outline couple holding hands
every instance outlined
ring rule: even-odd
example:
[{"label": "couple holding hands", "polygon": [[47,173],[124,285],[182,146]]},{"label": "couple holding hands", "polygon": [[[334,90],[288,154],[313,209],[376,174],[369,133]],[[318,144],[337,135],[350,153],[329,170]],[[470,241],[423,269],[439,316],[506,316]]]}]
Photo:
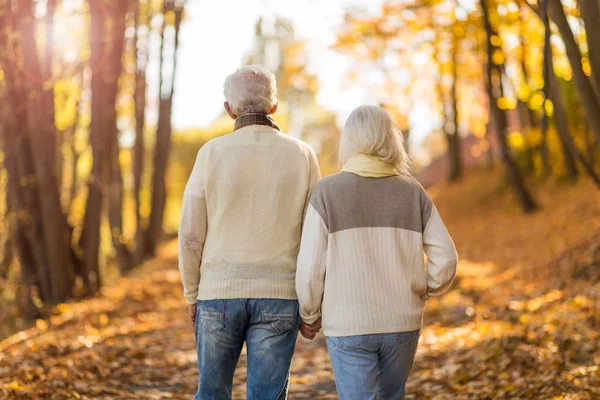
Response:
[{"label": "couple holding hands", "polygon": [[274,75],[260,66],[245,66],[228,77],[224,84],[225,110],[235,121],[235,130],[201,147],[185,190],[179,234],[179,267],[196,339],[199,375],[197,400],[231,400],[234,371],[245,342],[247,350],[247,399],[287,399],[291,362],[298,333],[311,340],[323,328],[340,400],[404,399],[405,384],[412,367],[420,334],[425,300],[445,293],[455,277],[457,258],[455,247],[432,201],[420,184],[410,176],[401,134],[386,111],[376,106],[360,106],[351,113],[343,128],[339,150],[343,168],[340,173],[321,179],[316,153],[305,143],[282,133],[270,115],[277,110],[277,89]]}]

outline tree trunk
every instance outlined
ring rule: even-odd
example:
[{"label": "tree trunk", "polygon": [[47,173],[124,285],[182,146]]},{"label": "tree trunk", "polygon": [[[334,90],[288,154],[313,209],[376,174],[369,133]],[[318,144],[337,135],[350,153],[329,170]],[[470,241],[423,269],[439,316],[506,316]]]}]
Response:
[{"label": "tree trunk", "polygon": [[134,146],[133,175],[134,177],[134,192],[136,219],[136,228],[134,262],[135,264],[139,263],[143,258],[145,251],[145,234],[141,212],[141,193],[144,167],[145,153],[145,142],[144,138],[145,126],[146,92],[147,87],[146,78],[146,73],[148,58],[148,39],[147,34],[145,40],[140,40],[140,33],[143,19],[143,25],[148,27],[149,13],[147,3],[143,3],[147,6],[142,10],[141,5],[137,3],[135,18],[136,35],[135,38],[134,50],[136,62],[135,85],[134,93],[136,136]]},{"label": "tree trunk", "polygon": [[109,199],[109,221],[111,228],[112,239],[120,269],[122,274],[127,273],[132,267],[132,256],[126,244],[126,240],[123,231],[123,184],[119,156],[119,148],[117,138],[113,138],[113,146],[111,150],[110,175],[111,182],[108,195]]},{"label": "tree trunk", "polygon": [[[527,160],[525,170],[530,173],[534,172],[535,168],[534,158],[535,150],[535,146],[532,146],[527,139],[533,128],[537,127],[536,117],[534,111],[528,106],[527,102],[517,97],[517,107],[521,129],[526,142],[526,154]],[[526,48],[525,44],[525,40],[522,34],[520,34],[520,40],[522,49],[521,66],[521,70],[524,82],[525,82],[529,88],[529,76],[525,61]],[[544,166],[549,165],[546,156]],[[548,176],[549,174],[548,168],[545,171]],[[528,100],[532,96],[528,96]]]},{"label": "tree trunk", "polygon": [[90,129],[90,141],[92,146],[93,162],[88,191],[88,195],[82,240],[85,252],[84,269],[84,279],[88,290],[93,294],[101,285],[100,254],[99,250],[105,191],[108,191],[108,206],[112,240],[122,269],[129,268],[129,257],[127,249],[122,241],[122,209],[121,172],[118,160],[118,130],[116,124],[116,100],[119,87],[118,82],[121,72],[127,2],[113,2],[107,3],[102,0],[89,0],[91,19],[90,35],[92,76],[91,82],[92,94],[92,115]]},{"label": "tree trunk", "polygon": [[8,178],[7,183],[7,197],[9,205],[15,216],[15,241],[21,265],[26,268],[35,270],[38,277],[37,282],[41,301],[50,301],[52,294],[45,262],[46,255],[39,212],[38,194],[34,179],[32,179],[35,175],[27,138],[23,121],[27,119],[25,107],[14,107],[14,105],[24,103],[25,96],[11,69],[4,66],[7,91],[7,97],[13,99],[11,110],[7,111],[4,116],[4,133],[3,142],[5,153],[5,166]]},{"label": "tree trunk", "polygon": [[552,54],[550,52],[545,61],[548,72],[548,94],[554,106],[554,120],[558,135],[560,140],[565,169],[568,177],[571,182],[576,182],[578,177],[578,172],[576,166],[576,152],[571,148],[573,145],[569,132],[567,114],[560,90],[558,80],[554,70]]},{"label": "tree trunk", "polygon": [[84,252],[83,277],[85,288],[92,296],[101,287],[100,262],[100,246],[103,200],[103,188],[107,186],[109,179],[106,166],[107,141],[103,139],[105,117],[104,90],[105,86],[103,70],[104,66],[104,56],[108,49],[104,42],[105,28],[103,11],[105,7],[103,0],[89,0],[90,16],[90,41],[91,53],[90,64],[92,69],[91,84],[91,118],[89,140],[91,145],[93,162],[88,184],[88,190],[82,234],[80,239]]},{"label": "tree trunk", "polygon": [[40,298],[44,301],[51,298],[50,283],[44,267],[45,253],[40,223],[37,191],[33,179],[34,171],[25,130],[27,117],[26,96],[22,87],[23,80],[18,75],[15,60],[10,56],[16,53],[16,43],[10,21],[14,20],[9,7],[6,3],[0,3],[0,26],[5,27],[0,33],[0,66],[4,73],[4,89],[2,93],[3,107],[0,107],[0,118],[2,122],[2,144],[5,157],[4,166],[7,173],[7,178],[6,194],[7,206],[15,217],[15,223],[13,236],[20,261],[22,267],[35,270],[38,275],[37,281]]},{"label": "tree trunk", "polygon": [[81,98],[78,98],[75,107],[75,116],[73,126],[69,127],[67,132],[65,132],[64,137],[70,147],[71,153],[71,164],[69,169],[70,175],[70,185],[67,198],[65,203],[66,205],[66,214],[70,210],[77,193],[78,186],[77,177],[77,167],[80,156],[79,152],[77,151],[75,137],[77,131],[79,126],[80,116],[81,112],[80,107]]},{"label": "tree trunk", "polygon": [[598,98],[590,80],[583,71],[582,62],[582,55],[566,17],[562,4],[560,0],[548,0],[550,13],[559,30],[564,42],[568,58],[572,67],[574,83],[583,109],[589,125],[598,141],[600,139],[600,99]]},{"label": "tree trunk", "polygon": [[171,114],[174,90],[174,83],[177,61],[177,51],[179,43],[179,34],[183,10],[183,6],[175,7],[173,0],[167,0],[164,4],[164,13],[174,10],[175,14],[175,37],[173,45],[173,73],[172,78],[168,85],[168,91],[164,94],[163,68],[164,60],[164,25],[163,23],[161,54],[161,76],[159,90],[160,90],[159,117],[156,143],[154,153],[154,172],[152,182],[153,187],[152,196],[152,206],[147,234],[146,245],[146,250],[147,254],[151,255],[155,254],[157,244],[160,238],[162,231],[162,226],[166,202],[166,174],[171,141]]},{"label": "tree trunk", "polygon": [[[554,70],[553,55],[550,39],[551,34],[548,15],[545,7],[542,7],[542,21],[545,27],[545,35],[543,75],[544,81],[544,92],[546,99],[551,99],[554,110],[554,121],[561,144],[565,169],[568,177],[571,182],[576,182],[578,175],[575,160],[576,155],[569,146],[570,138],[566,112],[557,77]],[[544,107],[543,131],[545,135],[547,128],[548,114]]]},{"label": "tree trunk", "polygon": [[451,181],[457,181],[462,175],[462,159],[460,138],[459,133],[458,110],[457,90],[458,76],[457,53],[458,39],[454,37],[454,43],[452,51],[452,63],[453,79],[450,94],[451,100],[452,122],[452,132],[447,132],[446,134],[448,145],[448,151],[450,164],[449,179]]},{"label": "tree trunk", "polygon": [[586,126],[584,127],[585,133],[584,131],[586,141],[587,151],[586,159],[589,164],[591,165],[595,165],[595,156],[596,146],[595,139],[593,135],[589,129],[590,128]]},{"label": "tree trunk", "polygon": [[[497,103],[500,95],[495,93],[500,91],[502,83],[500,78],[501,74],[500,70],[493,62],[493,53],[496,50],[492,44],[491,38],[495,35],[489,19],[488,10],[486,4],[486,0],[480,0],[483,14],[483,20],[486,33],[487,45],[487,71],[486,75],[487,81],[487,88],[490,104],[491,114],[499,141],[502,159],[505,166],[507,176],[519,202],[524,212],[529,212],[533,211],[537,208],[533,199],[526,187],[523,180],[517,164],[513,158],[507,141],[506,134],[507,123],[504,111],[499,108]],[[500,87],[495,87],[493,76],[495,72],[497,75],[497,82]]]},{"label": "tree trunk", "polygon": [[[526,20],[523,16],[523,13],[520,13],[519,38],[521,46],[521,51],[520,66],[524,81],[529,89],[531,88],[530,83],[530,75],[526,63],[526,56],[528,53],[528,49],[526,37],[524,33],[525,29]],[[534,128],[538,127],[538,118],[534,110],[530,108],[527,103],[531,97],[531,91],[528,97],[524,103],[525,107],[522,111],[526,111],[527,116],[522,117],[527,119],[530,127]]]},{"label": "tree trunk", "polygon": [[600,49],[597,42],[600,37],[600,0],[580,0],[579,3],[581,11],[581,16],[584,22],[588,45],[589,59],[591,67],[591,77],[596,91],[596,95],[600,102]]},{"label": "tree trunk", "polygon": [[113,22],[108,35],[110,39],[111,56],[108,60],[104,70],[105,96],[102,100],[106,103],[103,115],[104,119],[103,124],[106,128],[104,133],[107,137],[106,140],[109,147],[107,151],[107,163],[109,170],[108,201],[108,215],[113,245],[115,249],[121,272],[125,273],[131,269],[131,255],[127,247],[123,229],[123,184],[121,167],[119,158],[120,148],[118,139],[119,133],[117,126],[117,118],[116,103],[119,90],[119,78],[122,72],[122,55],[124,50],[127,10],[128,6],[127,2],[120,2],[110,8]]},{"label": "tree trunk", "polygon": [[[39,201],[44,243],[46,250],[46,262],[48,266],[51,286],[51,293],[49,301],[54,304],[64,301],[70,296],[73,279],[73,273],[70,261],[70,231],[61,205],[60,194],[55,173],[55,159],[48,150],[48,136],[55,138],[54,114],[48,110],[43,85],[32,80],[26,80],[25,88],[27,99],[27,135],[29,142],[39,196]],[[33,74],[40,73],[40,65],[35,46],[35,20],[33,16],[31,0],[26,0],[19,3],[16,19],[18,26],[23,54],[23,60]],[[48,127],[51,127],[51,132],[47,132]]]},{"label": "tree trunk", "polygon": [[458,117],[457,84],[458,77],[457,66],[457,43],[458,39],[454,37],[453,47],[451,50],[452,76],[453,80],[449,93],[449,108],[442,83],[442,71],[441,64],[437,56],[439,49],[437,46],[440,39],[436,40],[436,55],[434,59],[437,64],[438,69],[437,94],[441,105],[444,122],[443,129],[447,145],[448,173],[447,179],[451,182],[459,179],[462,174],[462,167],[460,143],[460,138],[458,134]]},{"label": "tree trunk", "polygon": [[[47,148],[52,150],[47,151],[48,164],[53,170],[59,189],[62,181],[62,176],[58,173],[61,171],[60,146],[58,139],[58,133],[54,121],[55,116],[54,89],[53,85],[46,84],[53,81],[52,67],[53,61],[52,41],[53,21],[57,0],[48,0],[46,4],[46,10],[44,18],[45,32],[47,38],[43,55],[40,59],[39,80],[45,84],[40,85],[45,120],[52,121],[53,124],[41,127],[47,131],[45,138],[39,138],[47,141]],[[22,3],[27,3],[27,0]]]},{"label": "tree trunk", "polygon": [[578,173],[576,166],[576,160],[578,159],[588,175],[594,182],[599,189],[600,187],[600,178],[594,169],[594,164],[589,162],[586,158],[577,148],[569,133],[567,121],[568,119],[566,109],[560,91],[558,80],[553,68],[553,60],[551,57],[546,59],[547,67],[549,71],[548,82],[548,94],[554,105],[554,119],[561,144],[565,166],[569,179],[573,182],[577,181]]},{"label": "tree trunk", "polygon": [[554,71],[549,69],[550,64],[545,60],[552,60],[551,33],[547,9],[548,4],[548,0],[543,0],[540,18],[545,28],[544,37],[543,57],[542,61],[543,63],[544,97],[544,103],[542,107],[543,117],[541,123],[541,133],[542,139],[540,145],[540,151],[545,174],[546,178],[551,175],[551,166],[549,160],[549,153],[547,143],[549,119],[548,112],[546,109],[546,102],[549,98],[549,87],[550,75],[554,73]]}]

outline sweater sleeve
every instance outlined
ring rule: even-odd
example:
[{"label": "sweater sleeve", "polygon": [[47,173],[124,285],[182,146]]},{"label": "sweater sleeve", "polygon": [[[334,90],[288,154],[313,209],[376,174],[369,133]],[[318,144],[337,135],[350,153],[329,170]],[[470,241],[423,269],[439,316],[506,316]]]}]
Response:
[{"label": "sweater sleeve", "polygon": [[181,220],[179,230],[179,268],[184,290],[184,296],[187,303],[191,305],[196,303],[198,294],[198,288],[200,280],[200,270],[201,258],[207,230],[207,216],[206,201],[204,187],[204,174],[205,172],[203,150],[201,149],[198,153],[194,167],[185,189],[183,199]]},{"label": "sweater sleeve", "polygon": [[[445,293],[450,287],[455,277],[458,260],[458,256],[453,242],[435,206],[431,203],[429,209],[429,216],[423,234],[423,245],[424,251],[427,257],[426,271],[427,275],[427,291],[422,297],[423,301],[435,296],[439,296]],[[430,198],[427,199],[431,202]]]},{"label": "sweater sleeve", "polygon": [[321,315],[321,307],[323,296],[326,268],[326,260],[328,237],[328,232],[325,224],[320,214],[316,211],[314,207],[310,204],[307,211],[303,229],[300,249],[298,257],[296,276],[296,290],[300,307],[300,315],[303,321],[309,324],[314,323]]},{"label": "sweater sleeve", "polygon": [[306,145],[308,152],[309,181],[309,185],[306,199],[305,206],[303,212],[303,221],[306,216],[307,211],[309,202],[311,198],[312,192],[314,188],[317,183],[321,178],[320,168],[318,163],[318,159],[313,149]]}]

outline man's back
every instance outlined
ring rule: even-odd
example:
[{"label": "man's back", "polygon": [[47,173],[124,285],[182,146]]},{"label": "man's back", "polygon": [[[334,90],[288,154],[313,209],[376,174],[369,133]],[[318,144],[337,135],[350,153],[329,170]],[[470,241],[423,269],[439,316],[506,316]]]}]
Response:
[{"label": "man's back", "polygon": [[184,194],[179,235],[179,268],[189,309],[190,321],[194,327],[198,360],[198,390],[194,399],[231,400],[234,372],[244,344],[247,350],[247,399],[287,399],[290,365],[299,328],[298,302],[295,287],[296,260],[300,242],[303,219],[312,189],[320,177],[316,155],[306,144],[282,133],[271,116],[277,110],[278,100],[275,76],[260,66],[245,66],[227,77],[224,84],[225,110],[236,123],[233,133],[211,141],[201,148]]},{"label": "man's back", "polygon": [[[312,187],[320,176],[314,152],[304,143],[267,126],[249,125],[208,143],[200,150],[196,164],[186,191],[189,196],[202,198],[205,203],[206,218],[188,222],[207,225],[201,261],[200,282],[197,298],[201,300],[235,298],[272,298],[295,299],[294,279],[301,232],[302,218]],[[190,213],[188,218],[196,218]]]}]

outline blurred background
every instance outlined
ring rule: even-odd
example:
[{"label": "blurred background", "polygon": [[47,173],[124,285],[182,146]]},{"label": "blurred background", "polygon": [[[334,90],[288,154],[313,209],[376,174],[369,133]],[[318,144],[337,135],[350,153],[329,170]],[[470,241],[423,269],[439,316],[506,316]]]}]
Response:
[{"label": "blurred background", "polygon": [[[276,74],[281,104],[274,118],[284,131],[309,143],[317,151],[323,176],[339,171],[337,148],[341,127],[351,110],[361,104],[377,104],[391,112],[403,132],[412,162],[412,173],[429,190],[455,240],[462,260],[453,292],[429,304],[409,398],[600,398],[600,117],[600,1],[594,0],[225,0],[0,0],[0,398],[189,398],[195,384],[193,338],[187,326],[176,262],[176,236],[183,190],[199,148],[209,140],[232,131],[234,123],[223,110],[222,84],[226,76],[243,64],[261,64]],[[294,398],[336,398],[327,355],[321,339],[299,343],[291,389]],[[243,369],[236,378],[239,399],[244,397]]]}]

